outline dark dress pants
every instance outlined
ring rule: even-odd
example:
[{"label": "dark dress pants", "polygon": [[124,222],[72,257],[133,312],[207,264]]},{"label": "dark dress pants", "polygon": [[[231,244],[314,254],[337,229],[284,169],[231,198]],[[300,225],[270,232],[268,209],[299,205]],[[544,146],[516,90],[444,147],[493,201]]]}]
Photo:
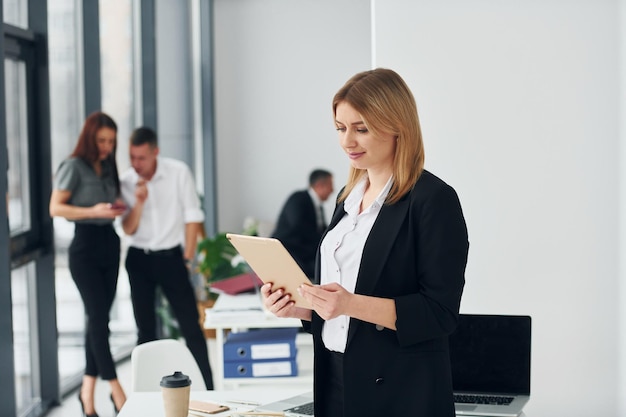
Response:
[{"label": "dark dress pants", "polygon": [[209,364],[207,343],[200,325],[196,299],[183,258],[182,249],[176,248],[167,251],[153,252],[146,252],[140,249],[131,247],[128,251],[126,262],[126,268],[129,276],[134,314],[138,331],[138,344],[140,344],[157,339],[157,324],[155,307],[157,286],[161,288],[176,317],[182,334],[203,375],[207,389],[213,390],[212,372]]},{"label": "dark dress pants", "polygon": [[109,323],[110,311],[115,297],[120,261],[120,240],[112,225],[76,224],[74,237],[69,248],[69,269],[82,299],[86,316],[85,346],[86,356],[86,365],[85,374],[94,377],[99,376],[105,380],[117,379],[114,361],[111,353],[109,341]]},{"label": "dark dress pants", "polygon": [[323,385],[325,392],[324,398],[326,398],[328,402],[322,403],[315,401],[314,408],[315,417],[344,417],[344,381],[343,358],[343,354],[336,352],[326,351],[330,359],[328,373],[330,377],[328,381]]}]

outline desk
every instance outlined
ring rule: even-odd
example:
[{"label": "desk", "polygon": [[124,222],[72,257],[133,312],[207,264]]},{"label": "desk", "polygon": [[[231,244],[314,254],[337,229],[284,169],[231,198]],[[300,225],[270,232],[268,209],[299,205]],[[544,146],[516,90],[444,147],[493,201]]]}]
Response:
[{"label": "desk", "polygon": [[[313,382],[312,355],[312,336],[307,333],[298,333],[296,340],[298,351],[297,359],[299,371],[298,376],[293,377],[261,378],[224,378],[224,358],[223,349],[227,331],[254,328],[274,328],[301,327],[301,321],[297,319],[278,318],[272,314],[262,309],[260,298],[254,294],[242,296],[227,296],[221,295],[213,308],[206,311],[204,326],[207,329],[216,329],[216,354],[213,371],[214,385],[217,390],[225,389],[225,382],[228,382],[236,387],[240,384],[271,384],[300,383],[307,384],[310,391]],[[301,349],[311,349],[303,356]]]},{"label": "desk", "polygon": [[[276,389],[270,386],[265,387],[251,387],[234,390],[200,391],[192,391],[190,395],[190,399],[203,401],[209,401],[221,403],[230,406],[231,410],[213,415],[217,417],[221,416],[224,417],[229,416],[234,412],[250,411],[255,406],[249,405],[244,405],[228,402],[229,400],[236,401],[243,401],[261,404],[265,404],[308,392],[309,391],[295,388],[286,388]],[[162,399],[160,390],[155,392],[139,392],[131,393],[121,410],[118,417],[135,417],[139,416],[164,417],[164,412]],[[524,412],[518,417],[527,417]]]},{"label": "desk", "polygon": [[[265,404],[311,391],[294,388],[287,388],[278,390],[269,386],[267,387],[257,387],[243,388],[235,390],[209,391],[191,391],[190,395],[190,399],[195,400],[217,402],[229,406],[231,410],[216,414],[213,416],[228,416],[237,411],[251,411],[256,406],[250,405],[243,405],[229,402],[229,400],[236,401],[243,401],[261,404]],[[130,394],[125,404],[120,411],[117,417],[136,417],[141,416],[160,417],[164,417],[164,409],[160,390],[155,392],[135,392]]]}]

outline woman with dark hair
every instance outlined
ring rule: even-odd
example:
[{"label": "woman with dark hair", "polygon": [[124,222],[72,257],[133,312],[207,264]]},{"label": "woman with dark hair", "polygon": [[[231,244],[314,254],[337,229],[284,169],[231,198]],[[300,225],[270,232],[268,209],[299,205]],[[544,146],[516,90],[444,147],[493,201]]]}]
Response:
[{"label": "woman with dark hair", "polygon": [[69,248],[69,269],[82,299],[87,320],[85,336],[86,368],[78,395],[84,416],[97,417],[94,404],[95,385],[98,376],[110,383],[112,404],[117,412],[124,403],[126,396],[118,380],[109,342],[109,315],[116,291],[120,258],[120,240],[113,226],[114,219],[126,210],[121,198],[118,172],[115,157],[117,138],[117,125],[109,115],[96,111],[87,117],[74,150],[70,157],[63,161],[55,174],[54,185],[50,200],[49,210],[52,217],[59,216],[75,223],[75,234]]},{"label": "woman with dark hair", "polygon": [[315,286],[303,285],[297,291],[311,304],[312,309],[297,307],[284,289],[265,284],[262,289],[266,307],[279,317],[295,317],[302,320],[304,329],[312,333],[314,342],[314,413],[316,417],[392,416],[437,417],[455,417],[447,336],[454,331],[458,317],[469,245],[466,225],[459,200],[453,188],[424,168],[424,148],[415,100],[409,88],[398,74],[388,69],[380,68],[356,74],[339,89],[331,104],[340,146],[350,162],[348,182],[340,193],[333,216],[318,249]]}]

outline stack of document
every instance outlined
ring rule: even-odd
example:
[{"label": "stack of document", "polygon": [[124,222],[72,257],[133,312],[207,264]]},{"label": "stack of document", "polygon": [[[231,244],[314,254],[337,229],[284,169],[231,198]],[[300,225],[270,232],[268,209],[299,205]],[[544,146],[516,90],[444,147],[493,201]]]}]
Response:
[{"label": "stack of document", "polygon": [[296,359],[297,352],[295,342],[298,328],[269,328],[229,334],[224,345],[224,377],[228,378],[273,377],[294,376],[298,374]]},{"label": "stack of document", "polygon": [[216,301],[213,307],[206,310],[205,325],[218,324],[221,322],[239,322],[253,321],[264,317],[269,314],[263,308],[260,294],[255,293],[251,294],[243,294],[235,295],[221,294]]}]

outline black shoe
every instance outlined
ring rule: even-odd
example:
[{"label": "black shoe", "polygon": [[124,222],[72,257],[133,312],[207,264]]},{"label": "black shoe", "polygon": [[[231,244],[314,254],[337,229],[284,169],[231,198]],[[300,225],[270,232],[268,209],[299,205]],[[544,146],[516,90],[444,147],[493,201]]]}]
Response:
[{"label": "black shoe", "polygon": [[114,415],[117,416],[119,414],[120,410],[118,409],[117,408],[114,401],[112,394],[111,393],[110,397],[112,404],[113,402],[114,411]]},{"label": "black shoe", "polygon": [[80,403],[83,417],[99,417],[97,413],[90,414],[86,414],[84,410],[84,404],[81,397],[81,391],[79,388],[78,395],[78,399]]}]

